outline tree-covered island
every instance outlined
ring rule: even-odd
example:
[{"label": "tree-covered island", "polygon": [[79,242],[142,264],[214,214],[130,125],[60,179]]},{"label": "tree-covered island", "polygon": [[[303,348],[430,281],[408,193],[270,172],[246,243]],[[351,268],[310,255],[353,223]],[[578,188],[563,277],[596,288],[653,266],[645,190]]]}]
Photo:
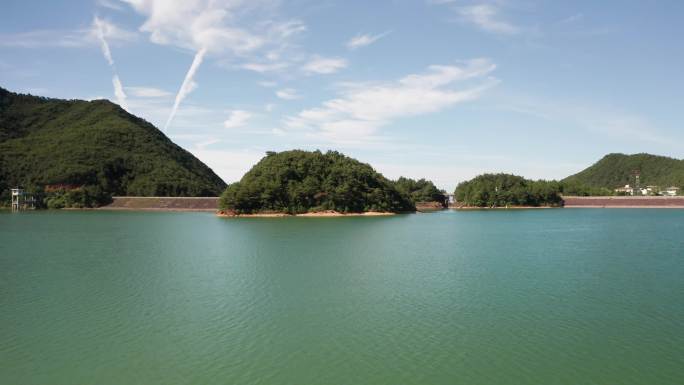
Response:
[{"label": "tree-covered island", "polygon": [[516,175],[501,173],[487,173],[461,183],[455,189],[454,196],[458,207],[479,207],[483,208],[510,207],[558,207],[563,206],[563,196],[601,196],[612,195],[612,190],[605,188],[593,187],[576,180],[549,181],[545,180],[531,180]]},{"label": "tree-covered island", "polygon": [[244,175],[240,181],[229,185],[220,197],[220,209],[222,213],[232,215],[272,213],[298,214],[331,211],[342,213],[354,213],[377,212],[394,213],[415,211],[415,206],[408,193],[399,190],[395,184],[376,171],[369,165],[358,161],[335,151],[329,152],[293,150],[276,153],[270,152]]}]

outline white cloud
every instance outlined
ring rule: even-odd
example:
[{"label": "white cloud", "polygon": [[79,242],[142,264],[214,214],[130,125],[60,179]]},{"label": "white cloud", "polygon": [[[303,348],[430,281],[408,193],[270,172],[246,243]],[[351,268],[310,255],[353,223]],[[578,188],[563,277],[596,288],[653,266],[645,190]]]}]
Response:
[{"label": "white cloud", "polygon": [[250,112],[242,110],[233,110],[230,114],[227,120],[225,120],[223,124],[225,128],[229,129],[242,127],[245,126],[252,116]]},{"label": "white cloud", "polygon": [[500,10],[498,6],[491,4],[479,4],[477,5],[466,6],[456,8],[458,15],[465,21],[473,24],[483,30],[491,33],[509,35],[520,33],[520,28],[505,20],[500,15]]},{"label": "white cloud", "polygon": [[148,17],[140,29],[149,33],[152,42],[164,45],[173,45],[194,51],[205,49],[211,54],[230,53],[243,56],[260,48],[273,47],[279,48],[289,38],[306,30],[305,25],[298,20],[289,20],[281,22],[274,21],[272,15],[278,3],[269,1],[211,0],[122,0],[132,6],[134,10]]},{"label": "white cloud", "polygon": [[308,73],[325,74],[331,74],[336,72],[343,68],[347,67],[347,61],[342,58],[326,58],[318,56],[314,56],[311,60],[304,64],[303,68],[304,72]]},{"label": "white cloud", "polygon": [[125,87],[126,91],[127,91],[132,95],[136,97],[149,98],[162,98],[169,97],[173,95],[172,93],[158,88],[150,87]]},{"label": "white cloud", "polygon": [[298,20],[275,21],[273,15],[277,2],[270,1],[214,0],[121,0],[132,6],[133,10],[147,17],[140,30],[149,34],[152,43],[175,46],[195,52],[195,56],[178,92],[173,107],[165,125],[165,129],[169,127],[182,101],[197,86],[193,78],[206,55],[219,56],[223,55],[248,60],[242,67],[259,72],[265,72],[279,68],[278,64],[264,63],[252,59],[261,52],[268,58],[274,59],[279,56],[273,53],[286,48],[291,37],[306,30],[305,25]]},{"label": "white cloud", "polygon": [[391,31],[387,31],[378,35],[364,34],[359,34],[352,38],[346,43],[346,47],[351,50],[354,50],[358,48],[370,45],[374,43],[378,40],[388,35]]},{"label": "white cloud", "polygon": [[283,89],[276,91],[276,96],[281,99],[288,100],[292,100],[300,98],[300,96],[295,89],[289,88],[285,89]]},{"label": "white cloud", "polygon": [[261,81],[257,83],[262,87],[269,88],[276,87],[277,85],[277,83],[273,81]]},{"label": "white cloud", "polygon": [[289,63],[284,62],[264,63],[257,63],[252,62],[246,63],[241,65],[241,68],[252,71],[260,73],[279,71],[284,69],[288,67]]},{"label": "white cloud", "polygon": [[[317,136],[336,142],[351,141],[362,141],[373,138],[379,128],[398,118],[413,116],[435,112],[478,97],[484,91],[498,82],[494,79],[485,77],[495,69],[495,65],[486,59],[473,59],[460,66],[432,65],[425,73],[408,75],[394,82],[371,85],[367,84],[347,84],[338,98],[324,102],[321,107],[304,110],[297,115],[286,118],[285,125],[289,130],[305,130]],[[457,83],[468,80],[478,80],[478,84],[458,89],[454,87]]]}]

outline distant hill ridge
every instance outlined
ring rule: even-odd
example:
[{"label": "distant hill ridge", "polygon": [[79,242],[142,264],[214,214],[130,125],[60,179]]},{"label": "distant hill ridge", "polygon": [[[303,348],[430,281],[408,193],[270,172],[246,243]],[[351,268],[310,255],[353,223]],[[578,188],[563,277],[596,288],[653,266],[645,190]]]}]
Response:
[{"label": "distant hill ridge", "polygon": [[87,101],[54,99],[14,93],[0,87],[0,190],[3,195],[10,186],[20,185],[41,189],[47,185],[66,186],[83,186],[102,195],[169,196],[218,196],[227,186],[215,173],[192,154],[175,144],[152,124],[125,111],[117,105],[106,100]]},{"label": "distant hill ridge", "polygon": [[593,165],[578,173],[564,179],[563,182],[570,183],[577,183],[597,188],[603,187],[611,189],[629,184],[634,186],[635,178],[635,170],[639,172],[641,186],[654,185],[662,188],[671,186],[684,187],[684,161],[674,158],[643,153],[631,155],[614,153],[607,155]]}]

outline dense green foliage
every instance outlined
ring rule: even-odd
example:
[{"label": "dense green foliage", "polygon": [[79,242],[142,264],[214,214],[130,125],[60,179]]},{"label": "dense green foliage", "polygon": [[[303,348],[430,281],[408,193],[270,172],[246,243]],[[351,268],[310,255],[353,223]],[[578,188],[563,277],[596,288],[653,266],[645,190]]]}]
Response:
[{"label": "dense green foliage", "polygon": [[436,202],[446,204],[447,200],[446,192],[440,190],[430,181],[424,179],[416,180],[418,181],[409,178],[401,177],[395,182],[396,188],[403,193],[409,195],[414,203],[423,202]]},{"label": "dense green foliage", "polygon": [[91,206],[105,203],[111,195],[152,196],[217,196],[227,186],[214,172],[191,154],[175,144],[151,124],[126,112],[117,105],[105,100],[87,101],[52,99],[12,93],[0,87],[0,202],[9,202],[8,188],[19,185],[39,192],[45,185],[68,185],[78,187],[72,194],[58,191],[48,194],[68,206]]},{"label": "dense green foliage", "polygon": [[668,157],[645,154],[626,155],[622,154],[609,154],[593,165],[577,174],[570,176],[563,180],[564,183],[579,183],[595,188],[606,188],[611,190],[628,184],[635,185],[634,171],[638,170],[640,174],[640,182],[642,186],[653,185],[663,188],[673,186],[683,188],[684,184],[684,161]]},{"label": "dense green foliage", "polygon": [[614,195],[614,190],[612,189],[601,187],[591,187],[581,183],[581,182],[574,180],[564,180],[559,182],[560,190],[561,193],[566,196],[607,196]]},{"label": "dense green foliage", "polygon": [[456,201],[467,206],[484,207],[529,206],[556,206],[562,204],[560,183],[553,181],[532,181],[519,176],[500,173],[502,174],[484,174],[476,177],[472,180],[460,183],[455,190],[455,197]]},{"label": "dense green foliage", "polygon": [[270,152],[237,182],[228,186],[220,200],[220,209],[240,214],[264,212],[276,212],[301,213],[314,211],[333,210],[346,213],[373,211],[398,212],[415,210],[415,206],[407,195],[397,190],[393,183],[374,170],[370,165],[362,163],[337,152],[329,152],[292,150],[278,153]]}]

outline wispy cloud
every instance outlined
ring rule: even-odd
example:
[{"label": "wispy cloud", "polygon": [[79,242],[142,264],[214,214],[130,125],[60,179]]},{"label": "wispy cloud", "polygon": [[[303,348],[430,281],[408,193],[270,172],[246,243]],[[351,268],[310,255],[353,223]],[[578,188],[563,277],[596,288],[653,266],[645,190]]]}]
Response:
[{"label": "wispy cloud", "polygon": [[125,90],[132,95],[136,97],[149,98],[163,98],[173,96],[171,92],[157,88],[151,87],[141,87],[125,87]]},{"label": "wispy cloud", "polygon": [[351,50],[353,50],[370,45],[391,33],[391,31],[387,31],[376,35],[368,34],[359,34],[350,39],[346,44],[346,47]]},{"label": "wispy cloud", "polygon": [[[68,30],[55,30],[45,29],[14,33],[6,34],[0,34],[0,46],[8,47],[29,48],[59,47],[62,48],[78,48],[99,45],[100,41],[97,28],[89,27],[91,28]],[[130,42],[137,39],[137,33],[126,30],[106,20],[100,19],[100,25],[102,33],[109,42]]]},{"label": "wispy cloud", "polygon": [[250,63],[245,63],[240,66],[243,70],[244,69],[255,72],[262,73],[272,72],[279,71],[283,70],[289,67],[290,64],[286,62],[278,62],[262,63],[248,62]]},{"label": "wispy cloud", "polygon": [[[394,82],[378,84],[346,84],[339,97],[323,103],[321,107],[304,110],[297,115],[285,118],[285,127],[291,130],[304,130],[334,142],[363,141],[373,137],[381,127],[390,123],[395,119],[435,112],[478,97],[487,89],[498,83],[496,79],[486,77],[496,68],[488,59],[474,59],[460,65],[431,65],[425,73],[408,75]],[[464,86],[461,90],[454,87],[461,82],[480,79],[476,85]]]},{"label": "wispy cloud", "polygon": [[348,63],[345,59],[337,57],[331,58],[327,58],[319,56],[314,56],[308,62],[304,64],[302,68],[304,72],[311,74],[331,74],[337,72],[343,68],[347,67]]},{"label": "wispy cloud", "polygon": [[100,42],[100,46],[103,54],[106,60],[110,66],[114,66],[114,62],[112,58],[111,51],[108,44],[106,39],[104,30],[105,28],[106,22],[102,20],[95,16],[93,23],[94,29],[97,37]]},{"label": "wispy cloud", "polygon": [[112,0],[97,0],[96,3],[99,6],[110,9],[118,11],[124,10],[122,4],[116,1]]},{"label": "wispy cloud", "polygon": [[496,34],[511,35],[518,34],[521,30],[519,27],[504,19],[501,15],[500,9],[497,5],[491,4],[477,4],[479,5],[474,5],[455,8],[458,15],[465,21],[472,24],[485,31]]},{"label": "wispy cloud", "polygon": [[486,32],[501,35],[512,35],[519,34],[523,29],[517,25],[507,20],[502,14],[501,2],[483,2],[466,5],[460,5],[458,0],[427,0],[429,4],[443,5],[449,7],[458,16],[458,21],[470,24]]},{"label": "wispy cloud", "polygon": [[225,128],[230,129],[237,128],[245,126],[252,116],[250,112],[242,110],[234,110],[230,112],[229,118],[225,120],[223,124]]},{"label": "wispy cloud", "polygon": [[298,99],[301,97],[297,92],[295,89],[289,88],[285,88],[287,89],[282,89],[275,92],[276,96],[281,99],[288,100],[293,100]]},{"label": "wispy cloud", "polygon": [[584,14],[582,13],[577,13],[572,15],[571,15],[559,21],[560,24],[569,24],[578,22],[584,19]]},{"label": "wispy cloud", "polygon": [[111,29],[112,24],[109,23],[97,17],[95,17],[93,21],[93,29],[100,43],[102,52],[113,73],[112,81],[114,89],[114,94],[117,102],[122,108],[127,109],[126,96],[113,59],[109,45],[106,38],[106,31]]}]

